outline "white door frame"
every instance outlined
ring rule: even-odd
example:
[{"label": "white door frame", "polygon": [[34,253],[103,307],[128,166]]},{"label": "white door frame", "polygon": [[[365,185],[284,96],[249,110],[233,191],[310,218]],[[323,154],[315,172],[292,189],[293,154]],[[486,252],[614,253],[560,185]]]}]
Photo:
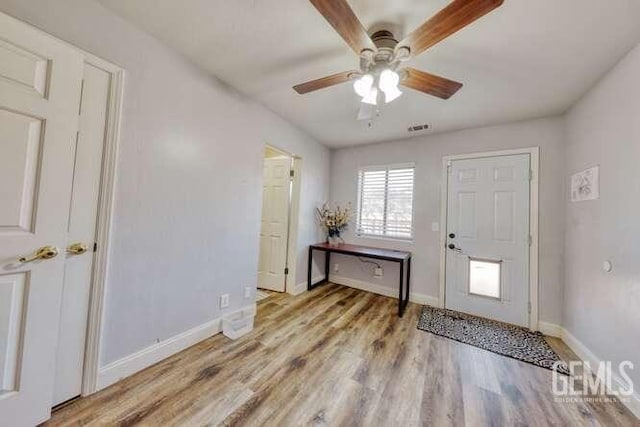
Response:
[{"label": "white door frame", "polygon": [[292,159],[292,169],[294,174],[292,182],[289,210],[287,232],[287,252],[286,267],[289,273],[285,275],[285,292],[291,294],[296,294],[296,285],[295,281],[296,273],[297,251],[297,244],[299,217],[302,158],[277,147],[267,142],[266,147]]},{"label": "white door frame", "polygon": [[121,68],[86,52],[81,51],[85,56],[85,62],[103,70],[111,75],[111,80],[103,154],[96,232],[96,238],[97,246],[94,259],[90,297],[85,350],[82,390],[82,395],[85,396],[98,391],[99,360],[102,334],[104,299],[106,285],[113,209],[115,192],[116,168],[124,90],[125,71]]},{"label": "white door frame", "polygon": [[440,241],[440,287],[439,308],[445,308],[446,282],[446,253],[447,231],[448,183],[448,167],[451,161],[469,159],[525,154],[529,154],[530,158],[531,177],[530,184],[530,217],[529,222],[531,241],[529,256],[529,301],[530,305],[529,320],[529,328],[533,331],[538,331],[538,296],[539,280],[538,257],[539,236],[538,221],[539,199],[539,147],[526,148],[466,154],[444,156],[442,162],[441,224]]}]

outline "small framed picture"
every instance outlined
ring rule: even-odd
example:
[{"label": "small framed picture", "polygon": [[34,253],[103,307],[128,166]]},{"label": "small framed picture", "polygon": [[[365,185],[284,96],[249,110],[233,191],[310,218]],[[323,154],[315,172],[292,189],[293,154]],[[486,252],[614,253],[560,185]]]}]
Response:
[{"label": "small framed picture", "polygon": [[599,199],[599,166],[596,166],[573,174],[571,178],[571,202]]}]

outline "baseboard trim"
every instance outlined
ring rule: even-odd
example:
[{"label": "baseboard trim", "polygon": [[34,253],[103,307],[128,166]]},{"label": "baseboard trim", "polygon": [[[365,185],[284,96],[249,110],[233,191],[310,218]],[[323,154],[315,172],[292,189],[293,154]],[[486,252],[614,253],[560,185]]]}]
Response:
[{"label": "baseboard trim", "polygon": [[[306,280],[305,281],[298,284],[294,286],[292,290],[287,292],[293,295],[298,295],[302,293],[307,291],[308,284]],[[319,275],[312,278],[312,283],[316,283],[323,279],[325,275]]]},{"label": "baseboard trim", "polygon": [[[103,389],[154,364],[159,362],[205,339],[222,332],[222,316],[195,327],[156,344],[147,347],[137,352],[113,362],[99,369],[98,374],[96,391]],[[231,313],[225,313],[225,317],[237,312],[243,312],[248,309],[255,313],[255,303],[244,307]]]},{"label": "baseboard trim", "polygon": [[545,335],[562,339],[563,333],[563,328],[559,325],[547,322],[538,322],[538,331]]},{"label": "baseboard trim", "polygon": [[[398,292],[397,288],[392,288],[368,282],[366,282],[337,275],[330,275],[330,282],[346,286],[381,295],[398,299]],[[411,292],[409,299],[411,302],[423,305],[428,305],[438,307],[439,305],[439,298],[420,293]]]},{"label": "baseboard trim", "polygon": [[[593,366],[597,366],[603,360],[597,356],[592,351],[565,328],[562,328],[562,339],[569,348],[583,361],[587,361]],[[637,418],[640,418],[640,395],[636,389],[632,395],[621,401]],[[607,392],[618,392],[622,390],[625,384],[616,372],[612,372],[612,382],[611,387]]]},{"label": "baseboard trim", "polygon": [[[602,359],[597,356],[585,345],[566,329],[560,325],[544,322],[539,322],[539,329],[543,334],[559,338],[577,355],[580,360],[587,362],[593,367],[598,366]],[[640,394],[636,390],[634,394],[621,401],[637,418],[640,418]],[[623,389],[624,383],[617,373],[612,372],[612,381],[611,388],[606,391],[610,392],[618,392]]]}]

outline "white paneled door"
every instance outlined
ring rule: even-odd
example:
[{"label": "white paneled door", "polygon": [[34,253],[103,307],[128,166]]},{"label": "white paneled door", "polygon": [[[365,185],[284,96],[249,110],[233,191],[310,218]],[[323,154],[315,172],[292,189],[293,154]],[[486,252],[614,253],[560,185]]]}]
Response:
[{"label": "white paneled door", "polygon": [[74,165],[74,151],[78,127],[78,116],[84,58],[75,50],[12,18],[0,14],[0,424],[11,426],[32,426],[48,418],[52,400],[56,346],[65,261],[65,250]]},{"label": "white paneled door", "polygon": [[104,139],[111,79],[110,73],[89,64],[84,63],[79,132],[76,147],[72,197],[68,221],[66,247],[76,250],[64,253],[66,260],[56,359],[54,392],[52,405],[56,405],[81,394],[91,285],[94,254],[92,246],[95,239]]},{"label": "white paneled door", "polygon": [[530,154],[513,155],[457,160],[451,161],[448,171],[446,272],[446,284],[445,307],[451,309],[526,327],[529,323],[529,268],[530,232],[529,228],[530,208]]},{"label": "white paneled door", "polygon": [[258,287],[281,292],[285,292],[285,271],[287,255],[288,223],[290,201],[291,169],[291,159],[286,157],[265,158],[264,169],[263,200],[260,240],[260,247],[258,279]]}]

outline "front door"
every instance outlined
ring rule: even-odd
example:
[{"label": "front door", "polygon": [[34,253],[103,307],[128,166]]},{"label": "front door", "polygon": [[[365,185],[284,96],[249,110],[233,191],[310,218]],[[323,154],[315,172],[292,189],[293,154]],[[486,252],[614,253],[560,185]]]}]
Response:
[{"label": "front door", "polygon": [[286,157],[265,158],[264,171],[262,220],[261,224],[258,287],[281,292],[285,292],[285,271],[287,254],[288,224],[291,179],[290,175],[291,165],[291,159]]},{"label": "front door", "polygon": [[83,67],[83,57],[72,48],[4,14],[0,16],[0,424],[14,426],[32,426],[48,418],[52,400],[56,346],[64,270],[64,259],[74,163],[74,150],[78,128],[78,115]]},{"label": "front door", "polygon": [[445,307],[454,310],[522,326],[529,326],[529,261],[530,233],[529,229],[530,207],[530,154],[515,155],[453,160],[448,167],[446,277]]}]

